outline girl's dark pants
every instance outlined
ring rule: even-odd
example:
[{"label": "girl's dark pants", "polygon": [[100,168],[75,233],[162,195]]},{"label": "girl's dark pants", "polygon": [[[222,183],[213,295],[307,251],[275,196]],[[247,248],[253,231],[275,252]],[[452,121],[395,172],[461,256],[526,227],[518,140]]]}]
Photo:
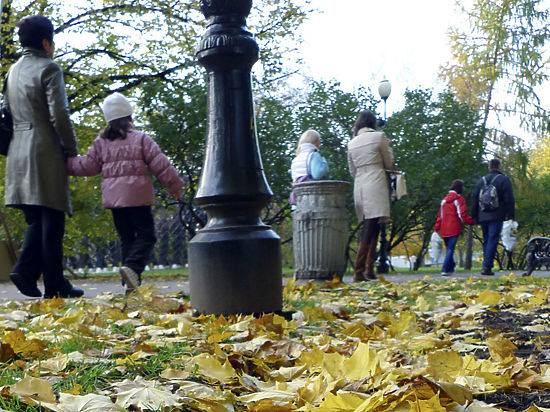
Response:
[{"label": "girl's dark pants", "polygon": [[156,241],[153,214],[152,216],[151,206],[141,206],[137,207],[129,207],[115,208],[111,209],[115,226],[121,242],[122,260],[122,265],[133,269],[137,274],[141,274],[149,260]]}]

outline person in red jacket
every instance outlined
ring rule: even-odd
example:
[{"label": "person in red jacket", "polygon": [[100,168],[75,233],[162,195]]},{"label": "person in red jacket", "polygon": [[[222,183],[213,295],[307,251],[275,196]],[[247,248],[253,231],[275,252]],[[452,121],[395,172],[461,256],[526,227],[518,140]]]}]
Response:
[{"label": "person in red jacket", "polygon": [[455,269],[454,254],[454,250],[459,236],[461,232],[462,223],[471,225],[475,224],[474,219],[467,213],[466,202],[462,195],[463,187],[463,181],[459,179],[455,179],[451,184],[449,193],[443,199],[440,206],[437,219],[433,231],[437,231],[443,239],[446,247],[446,254],[442,268],[442,276],[452,275]]}]

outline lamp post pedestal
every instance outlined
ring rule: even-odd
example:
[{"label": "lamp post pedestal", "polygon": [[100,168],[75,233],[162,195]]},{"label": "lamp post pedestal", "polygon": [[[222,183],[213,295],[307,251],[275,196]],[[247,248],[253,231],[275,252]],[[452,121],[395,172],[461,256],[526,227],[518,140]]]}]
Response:
[{"label": "lamp post pedestal", "polygon": [[261,221],[260,214],[272,195],[264,175],[256,135],[250,72],[259,55],[258,46],[251,33],[245,29],[246,19],[252,6],[252,0],[201,0],[201,10],[208,20],[207,29],[198,46],[197,57],[201,65],[205,67],[208,79],[207,128],[207,142],[204,166],[195,201],[207,214],[208,222],[189,243],[190,294],[192,307],[202,313],[225,314],[274,312],[282,310],[282,277],[280,240],[277,234]]}]

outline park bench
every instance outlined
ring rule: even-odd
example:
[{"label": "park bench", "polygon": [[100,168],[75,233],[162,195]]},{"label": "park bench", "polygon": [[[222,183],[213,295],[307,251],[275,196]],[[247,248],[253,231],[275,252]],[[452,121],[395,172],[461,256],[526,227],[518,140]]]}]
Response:
[{"label": "park bench", "polygon": [[550,238],[544,237],[532,237],[528,242],[526,249],[526,256],[527,270],[522,276],[530,276],[535,269],[539,268],[543,265],[550,266]]}]

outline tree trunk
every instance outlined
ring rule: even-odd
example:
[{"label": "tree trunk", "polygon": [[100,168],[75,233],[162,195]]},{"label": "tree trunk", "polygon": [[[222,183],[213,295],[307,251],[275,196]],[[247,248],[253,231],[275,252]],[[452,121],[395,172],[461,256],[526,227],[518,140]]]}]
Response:
[{"label": "tree trunk", "polygon": [[464,268],[469,271],[472,267],[472,261],[473,239],[473,227],[472,225],[468,225],[468,229],[466,241],[466,256],[464,264]]}]

